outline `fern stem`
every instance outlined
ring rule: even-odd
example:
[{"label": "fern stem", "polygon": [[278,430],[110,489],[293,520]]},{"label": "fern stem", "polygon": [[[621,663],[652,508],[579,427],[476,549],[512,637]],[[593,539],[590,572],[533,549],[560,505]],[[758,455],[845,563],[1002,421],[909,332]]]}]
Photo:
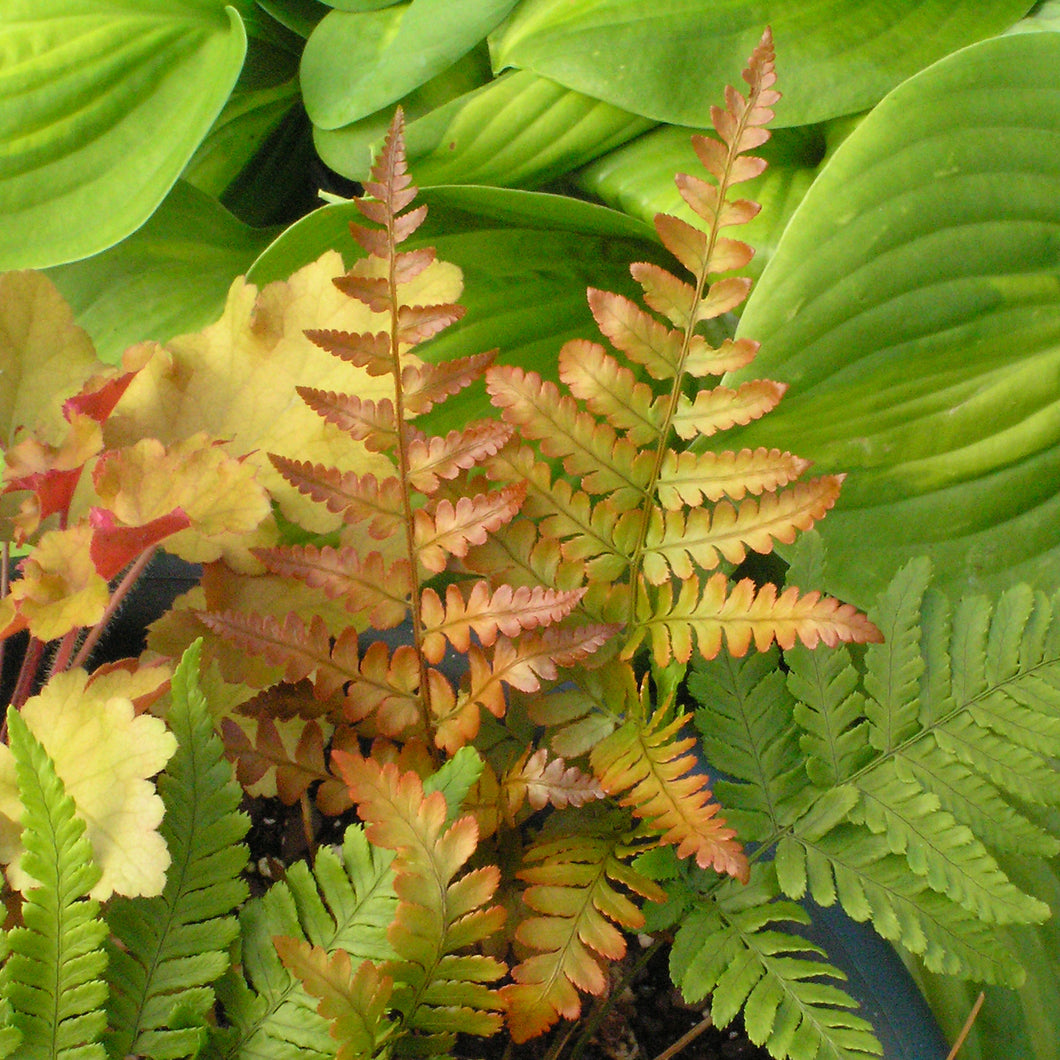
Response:
[{"label": "fern stem", "polygon": [[946,1060],[955,1060],[960,1049],[969,1035],[980,1010],[985,1000],[985,992],[980,991],[979,995],[970,1012],[965,1022],[950,1051],[947,1055]]},{"label": "fern stem", "polygon": [[655,1057],[655,1060],[670,1060],[684,1049],[703,1033],[714,1026],[712,1018],[708,1013],[699,1023],[694,1026],[669,1047]]}]

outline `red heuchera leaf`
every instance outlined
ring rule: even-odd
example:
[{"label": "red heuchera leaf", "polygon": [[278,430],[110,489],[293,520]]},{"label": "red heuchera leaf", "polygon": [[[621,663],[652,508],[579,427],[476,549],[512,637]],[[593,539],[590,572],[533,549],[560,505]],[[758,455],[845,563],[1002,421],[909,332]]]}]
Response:
[{"label": "red heuchera leaf", "polygon": [[63,405],[63,415],[71,423],[75,415],[83,415],[100,424],[104,423],[137,374],[134,370],[113,376],[98,376],[89,380],[78,394],[66,400]]},{"label": "red heuchera leaf", "polygon": [[191,521],[180,507],[141,526],[119,526],[112,512],[94,506],[89,512],[88,521],[93,530],[90,553],[97,572],[108,581],[112,579],[135,559],[167,538],[191,525]]}]

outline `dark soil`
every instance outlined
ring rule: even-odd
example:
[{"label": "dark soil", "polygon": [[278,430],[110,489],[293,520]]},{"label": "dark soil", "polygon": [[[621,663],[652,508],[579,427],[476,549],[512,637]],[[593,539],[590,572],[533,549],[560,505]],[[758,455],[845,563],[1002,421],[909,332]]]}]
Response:
[{"label": "dark soil", "polygon": [[[499,1038],[460,1041],[455,1055],[463,1060],[563,1060],[664,1060],[769,1060],[769,1053],[750,1042],[741,1028],[735,1024],[721,1031],[710,1025],[708,1004],[687,1005],[669,980],[666,948],[657,949],[644,963],[646,952],[631,938],[627,957],[609,968],[614,989],[609,997],[596,1001],[586,998],[581,1022],[561,1024],[553,1033],[518,1047]],[[286,866],[307,855],[307,844],[300,806],[285,807],[277,800],[254,799],[245,801],[253,823],[247,840],[250,850],[250,882],[253,893],[260,893],[272,882],[282,877]],[[316,818],[313,823],[317,843],[339,843],[348,821]],[[590,1037],[583,1042],[584,1031],[590,1020],[596,1025]]]}]

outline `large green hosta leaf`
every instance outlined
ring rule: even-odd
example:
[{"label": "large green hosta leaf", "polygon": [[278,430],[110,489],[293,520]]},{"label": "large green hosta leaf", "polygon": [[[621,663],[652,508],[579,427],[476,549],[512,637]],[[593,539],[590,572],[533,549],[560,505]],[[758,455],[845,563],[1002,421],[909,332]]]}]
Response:
[{"label": "large green hosta leaf", "polygon": [[628,110],[665,122],[701,127],[710,124],[710,110],[726,83],[738,84],[739,71],[768,23],[773,27],[783,101],[777,111],[777,124],[807,124],[868,108],[903,79],[949,52],[1007,28],[1034,5],[1026,0],[819,0],[813,3],[794,3],[790,0],[558,0],[524,0],[492,41],[496,69],[516,65]]},{"label": "large green hosta leaf", "polygon": [[849,471],[837,509],[820,525],[828,546],[827,588],[857,602],[866,602],[908,555],[928,552],[946,589],[1004,585],[1014,579],[1060,582],[1060,81],[1060,33],[1010,35],[981,43],[951,56],[900,86],[858,126],[827,164],[794,215],[742,318],[741,332],[762,341],[761,355],[743,372],[787,381],[791,388],[777,411],[737,435],[737,445],[779,445],[815,460],[815,471]]},{"label": "large green hosta leaf", "polygon": [[161,202],[217,116],[237,79],[246,49],[246,35],[237,11],[220,0],[14,0],[4,0],[0,38],[0,214],[4,219],[4,237],[0,244],[0,269],[42,267],[85,257],[107,248],[137,229]]}]

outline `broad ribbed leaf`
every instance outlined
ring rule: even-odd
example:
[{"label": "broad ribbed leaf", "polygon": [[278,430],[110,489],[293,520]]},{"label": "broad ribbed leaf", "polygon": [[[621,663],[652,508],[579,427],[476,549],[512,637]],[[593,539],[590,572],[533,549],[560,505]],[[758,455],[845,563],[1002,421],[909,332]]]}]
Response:
[{"label": "broad ribbed leaf", "polygon": [[0,211],[6,219],[6,236],[0,254],[0,269],[43,267],[90,256],[116,243],[143,224],[170,190],[223,106],[241,70],[247,39],[237,10],[220,0],[137,0],[118,6],[99,0],[9,0],[4,11],[5,61],[0,80],[0,96],[5,102],[0,123]]},{"label": "broad ribbed leaf", "polygon": [[661,0],[646,7],[640,0],[602,0],[586,5],[573,5],[567,0],[534,0],[522,3],[493,40],[493,62],[499,70],[511,65],[530,70],[628,110],[677,125],[708,126],[711,102],[719,97],[725,83],[733,81],[767,23],[772,26],[783,65],[785,100],[777,114],[781,125],[807,124],[869,107],[898,82],[947,53],[1006,28],[1030,8],[1028,0],[1011,0],[986,6],[970,0],[827,0],[808,9],[778,0],[764,3],[739,0],[690,5],[682,0]]},{"label": "broad ribbed leaf", "polygon": [[[931,554],[941,587],[1000,587],[1021,579],[1051,584],[1060,577],[1059,497],[1050,486],[1060,455],[1057,312],[1055,231],[1060,215],[1060,161],[1050,147],[1060,118],[1060,97],[1051,77],[1060,59],[1060,36],[1030,32],[991,40],[955,54],[897,88],[843,143],[809,192],[745,309],[740,328],[763,343],[754,371],[792,384],[777,412],[739,433],[739,444],[755,446],[798,438],[798,450],[822,470],[850,472],[841,501],[821,531],[828,545],[827,588],[862,604],[913,554]],[[873,563],[864,563],[864,542],[873,541]]]}]

